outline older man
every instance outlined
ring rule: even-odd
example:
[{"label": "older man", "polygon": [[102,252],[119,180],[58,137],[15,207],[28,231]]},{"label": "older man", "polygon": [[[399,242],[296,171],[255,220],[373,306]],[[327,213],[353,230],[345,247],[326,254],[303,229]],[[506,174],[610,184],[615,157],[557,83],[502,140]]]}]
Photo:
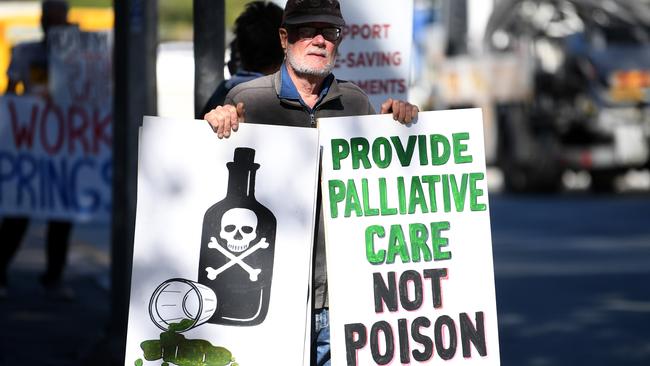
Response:
[{"label": "older man", "polygon": [[[341,27],[345,25],[338,0],[289,0],[285,6],[282,26],[279,30],[281,44],[286,54],[285,61],[277,73],[238,85],[227,94],[224,106],[217,107],[203,117],[212,125],[219,138],[229,137],[232,131],[236,131],[239,123],[244,122],[306,127],[316,127],[316,118],[376,114],[366,94],[357,86],[350,82],[335,79],[332,72],[338,47],[341,42]],[[323,222],[320,214],[316,240],[313,286],[314,290],[314,336],[316,365],[329,365],[329,333],[327,305],[327,284]],[[417,116],[418,108],[406,102],[388,98],[381,106],[381,113],[392,113],[395,120],[404,123],[411,123]]]}]

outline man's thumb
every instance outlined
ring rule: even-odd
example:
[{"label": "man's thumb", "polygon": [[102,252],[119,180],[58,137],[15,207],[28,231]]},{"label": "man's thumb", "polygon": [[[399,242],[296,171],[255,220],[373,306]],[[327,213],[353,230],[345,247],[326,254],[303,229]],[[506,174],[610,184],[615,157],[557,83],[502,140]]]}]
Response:
[{"label": "man's thumb", "polygon": [[244,104],[243,102],[239,102],[236,106],[237,114],[238,118],[238,122],[244,122],[244,117],[245,111]]},{"label": "man's thumb", "polygon": [[385,102],[381,104],[381,109],[380,114],[382,114],[389,113],[391,110],[393,102],[392,98],[388,98]]}]

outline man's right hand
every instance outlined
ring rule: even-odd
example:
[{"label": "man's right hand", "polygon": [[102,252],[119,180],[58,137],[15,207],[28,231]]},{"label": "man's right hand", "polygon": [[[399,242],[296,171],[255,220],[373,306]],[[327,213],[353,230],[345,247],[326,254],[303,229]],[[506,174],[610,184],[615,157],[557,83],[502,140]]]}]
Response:
[{"label": "man's right hand", "polygon": [[218,138],[229,137],[232,131],[237,131],[239,124],[244,122],[244,104],[240,102],[236,107],[231,105],[218,106],[206,114],[205,114],[204,118],[211,126],[213,130],[217,135]]}]

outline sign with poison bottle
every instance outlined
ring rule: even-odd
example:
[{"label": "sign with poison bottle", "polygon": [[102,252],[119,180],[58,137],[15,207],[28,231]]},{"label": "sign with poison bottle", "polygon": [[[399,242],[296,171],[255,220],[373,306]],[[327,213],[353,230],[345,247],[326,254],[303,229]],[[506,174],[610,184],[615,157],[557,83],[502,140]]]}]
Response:
[{"label": "sign with poison bottle", "polygon": [[286,365],[305,365],[305,339],[308,335],[309,308],[305,295],[308,291],[318,171],[318,145],[316,129],[244,124],[228,139],[219,140],[206,122],[146,117],[141,130],[138,175],[138,194],[128,335],[125,365],[159,365],[164,362],[170,365],[202,364],[215,366],[260,365],[275,359]]}]

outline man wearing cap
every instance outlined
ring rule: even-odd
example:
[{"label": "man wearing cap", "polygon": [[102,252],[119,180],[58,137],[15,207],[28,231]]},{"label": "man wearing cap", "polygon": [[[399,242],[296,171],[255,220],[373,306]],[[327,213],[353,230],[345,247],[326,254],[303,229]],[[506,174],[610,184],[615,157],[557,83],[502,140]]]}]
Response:
[{"label": "man wearing cap", "polygon": [[[341,27],[345,25],[338,0],[288,0],[284,10],[282,26],[279,30],[281,44],[285,52],[285,61],[278,72],[238,85],[227,94],[224,106],[218,106],[203,116],[220,138],[229,137],[232,131],[236,131],[240,122],[306,127],[316,127],[316,118],[337,117],[376,114],[366,95],[357,85],[347,81],[337,80],[331,72],[335,63],[337,50],[341,40]],[[316,366],[329,365],[329,337],[326,266],[323,222],[319,195],[319,223],[316,235],[313,287],[314,321],[313,328],[315,332],[313,340],[315,346]],[[392,113],[395,120],[401,123],[410,123],[416,119],[419,108],[406,102],[389,98],[381,106],[381,113]]]}]

